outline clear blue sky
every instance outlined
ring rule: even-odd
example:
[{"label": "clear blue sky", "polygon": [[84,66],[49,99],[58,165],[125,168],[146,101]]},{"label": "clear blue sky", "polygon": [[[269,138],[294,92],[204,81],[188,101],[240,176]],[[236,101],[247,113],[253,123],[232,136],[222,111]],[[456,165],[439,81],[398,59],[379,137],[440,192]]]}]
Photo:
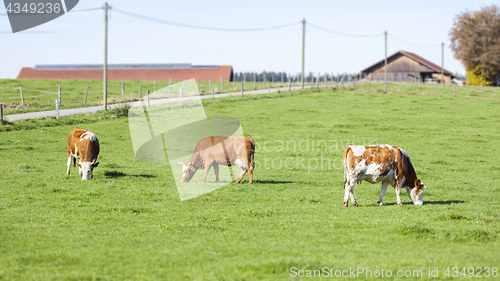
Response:
[{"label": "clear blue sky", "polygon": [[[500,1],[469,0],[447,1],[426,0],[416,1],[322,1],[312,0],[264,1],[260,0],[244,1],[201,1],[109,0],[109,5],[118,9],[170,21],[201,26],[224,28],[256,28],[298,23],[289,27],[271,30],[238,32],[200,30],[161,24],[127,16],[110,10],[108,63],[183,63],[221,65],[232,65],[235,71],[284,71],[292,73],[300,73],[302,28],[299,22],[304,18],[310,23],[323,28],[354,35],[382,34],[386,29],[389,33],[388,54],[401,50],[413,52],[437,64],[441,64],[441,42],[445,43],[444,61],[445,68],[453,72],[465,73],[463,65],[454,58],[449,46],[449,34],[455,15],[466,10],[476,10],[485,5],[495,4],[500,5]],[[103,9],[91,12],[69,13],[48,23],[23,32],[12,34],[7,16],[0,16],[0,78],[15,78],[22,67],[38,64],[78,64],[103,62],[103,30],[104,22]],[[352,37],[333,34],[308,26],[306,32],[306,72],[355,73],[384,57],[384,39],[382,35],[370,37]],[[81,0],[74,10],[102,7],[105,1]],[[0,14],[6,14],[3,5]]]}]

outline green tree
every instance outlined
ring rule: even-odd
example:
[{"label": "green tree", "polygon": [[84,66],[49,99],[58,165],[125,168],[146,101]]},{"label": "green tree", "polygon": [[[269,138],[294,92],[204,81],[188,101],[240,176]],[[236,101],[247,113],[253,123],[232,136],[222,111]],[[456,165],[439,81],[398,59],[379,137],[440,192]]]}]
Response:
[{"label": "green tree", "polygon": [[467,83],[471,85],[496,85],[500,74],[500,11],[499,7],[495,5],[486,6],[477,11],[466,11],[459,14],[455,17],[452,29],[449,33],[451,41],[451,49],[453,50],[455,58],[459,59],[464,65],[466,69]]}]

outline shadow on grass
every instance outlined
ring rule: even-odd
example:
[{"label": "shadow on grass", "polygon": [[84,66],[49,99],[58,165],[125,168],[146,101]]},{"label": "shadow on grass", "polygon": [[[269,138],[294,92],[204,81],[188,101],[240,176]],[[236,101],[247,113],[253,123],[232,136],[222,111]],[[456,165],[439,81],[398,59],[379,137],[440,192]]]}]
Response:
[{"label": "shadow on grass", "polygon": [[457,200],[439,201],[425,201],[424,199],[424,206],[425,204],[438,205],[444,205],[459,204],[466,203],[466,201],[462,200]]},{"label": "shadow on grass", "polygon": [[283,181],[267,180],[253,180],[253,183],[260,184],[284,184],[295,183],[297,182],[289,181]]},{"label": "shadow on grass", "polygon": [[[465,203],[467,202],[462,200],[458,200],[438,201],[425,201],[424,199],[424,204],[422,205],[443,205],[460,204]],[[384,202],[382,207],[384,206],[388,206],[397,205],[397,202],[387,203]],[[402,202],[402,205],[414,205],[413,202]],[[373,204],[375,205],[366,205],[366,207],[379,207],[378,204]]]},{"label": "shadow on grass", "polygon": [[152,175],[145,174],[135,175],[130,175],[122,172],[114,171],[107,171],[104,173],[105,177],[110,178],[130,177],[147,178],[156,178],[156,176]]}]

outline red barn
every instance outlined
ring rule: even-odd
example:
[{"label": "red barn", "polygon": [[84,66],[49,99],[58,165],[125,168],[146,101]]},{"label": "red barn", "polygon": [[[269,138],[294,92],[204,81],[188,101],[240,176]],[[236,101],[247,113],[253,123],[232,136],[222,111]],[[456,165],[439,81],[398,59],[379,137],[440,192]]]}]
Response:
[{"label": "red barn", "polygon": [[[213,65],[170,64],[108,64],[108,80],[127,80],[162,81],[171,79],[175,81],[185,80],[194,78],[201,81],[207,81],[211,79],[214,81],[220,81],[222,76],[223,81],[233,81],[233,69],[231,65],[225,65],[221,66]],[[86,79],[93,80],[103,80],[103,65],[95,64],[89,64],[87,65],[37,65],[34,67],[23,67],[17,77],[17,79],[69,79],[82,80]]]}]

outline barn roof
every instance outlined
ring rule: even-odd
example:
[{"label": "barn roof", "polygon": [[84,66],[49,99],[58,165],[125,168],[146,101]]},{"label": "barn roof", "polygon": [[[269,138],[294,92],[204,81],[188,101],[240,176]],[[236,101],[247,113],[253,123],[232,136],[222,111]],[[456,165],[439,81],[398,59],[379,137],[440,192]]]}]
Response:
[{"label": "barn roof", "polygon": [[[437,65],[426,59],[414,53],[409,52],[401,50],[395,53],[394,53],[387,57],[388,61],[393,59],[400,55],[402,55],[408,57],[413,60],[414,60],[433,71],[437,73],[441,73],[441,66]],[[384,65],[384,59],[381,60],[360,71],[360,73],[368,72],[372,72],[374,68],[383,67]],[[454,77],[457,75],[455,75],[450,71],[446,69],[443,69],[443,73],[450,76]]]},{"label": "barn roof", "polygon": [[[108,64],[108,79],[113,80],[138,80],[151,81],[155,80],[159,81],[171,79],[177,81],[195,78],[204,81],[212,80],[219,81],[222,76],[223,81],[232,81],[233,77],[233,68],[229,65],[192,65],[188,63],[183,63],[179,64]],[[103,64],[68,64],[66,65],[35,65],[35,67],[23,67],[17,77],[17,79],[70,79],[81,80],[85,79],[94,80],[103,80]]]}]

